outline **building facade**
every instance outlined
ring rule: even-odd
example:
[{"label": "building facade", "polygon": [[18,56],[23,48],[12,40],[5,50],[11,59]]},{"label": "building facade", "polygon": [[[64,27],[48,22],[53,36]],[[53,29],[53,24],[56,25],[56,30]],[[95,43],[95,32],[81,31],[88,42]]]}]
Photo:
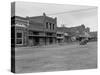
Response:
[{"label": "building facade", "polygon": [[38,46],[45,45],[46,45],[58,43],[65,43],[69,42],[76,41],[76,38],[79,37],[84,37],[88,36],[89,38],[89,34],[88,34],[90,31],[90,29],[85,27],[85,25],[82,25],[74,27],[66,28],[68,27],[57,27],[57,19],[56,17],[54,18],[46,16],[46,15],[44,12],[42,16],[29,17],[25,17],[13,16],[11,19],[11,45],[16,47],[27,46],[35,46],[40,45]]},{"label": "building facade", "polygon": [[[60,42],[66,43],[70,42],[71,41],[70,30],[69,28],[65,27],[57,27],[57,32],[58,36],[57,37],[57,41],[61,40]],[[64,40],[62,40],[62,39],[63,39]],[[59,43],[59,42],[58,42],[58,43]]]},{"label": "building facade", "polygon": [[27,41],[28,43],[28,35],[27,37],[28,33],[28,29],[27,28],[29,24],[29,21],[25,18],[17,16],[15,16],[11,18],[11,45],[14,46],[27,46],[28,45]]},{"label": "building facade", "polygon": [[89,33],[90,31],[90,30],[87,26],[86,28],[84,24],[81,25],[73,27],[68,27],[70,28],[66,27],[57,27],[57,31],[63,32],[64,39],[63,37],[64,41],[65,42],[70,42],[77,41],[77,38],[82,37],[83,38],[90,37]]},{"label": "building facade", "polygon": [[57,30],[57,40],[56,38],[57,42],[58,43],[64,43],[64,33]]},{"label": "building facade", "polygon": [[56,23],[57,19],[58,18],[53,18],[46,16],[46,15],[44,12],[42,16],[31,17],[27,17],[23,18],[24,17],[15,16],[11,18],[11,31],[12,29],[11,34],[12,35],[11,38],[12,46],[30,46],[41,45],[45,45],[52,44],[56,43],[56,33],[57,21]]}]

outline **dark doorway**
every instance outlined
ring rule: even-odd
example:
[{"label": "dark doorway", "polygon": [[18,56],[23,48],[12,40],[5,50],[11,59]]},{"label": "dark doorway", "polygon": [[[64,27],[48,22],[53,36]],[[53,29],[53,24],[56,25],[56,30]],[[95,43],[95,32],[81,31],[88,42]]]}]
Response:
[{"label": "dark doorway", "polygon": [[39,45],[39,38],[37,37],[29,37],[29,45],[34,46]]},{"label": "dark doorway", "polygon": [[51,45],[53,42],[53,38],[49,38],[50,40],[49,41]]},{"label": "dark doorway", "polygon": [[35,47],[37,45],[39,45],[39,38],[38,37],[34,37],[34,43]]}]

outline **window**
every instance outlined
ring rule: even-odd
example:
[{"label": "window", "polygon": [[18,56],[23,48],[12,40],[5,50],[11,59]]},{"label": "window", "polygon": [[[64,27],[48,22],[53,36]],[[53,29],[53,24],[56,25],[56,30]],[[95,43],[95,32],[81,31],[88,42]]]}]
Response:
[{"label": "window", "polygon": [[39,32],[33,32],[33,35],[39,35]]},{"label": "window", "polygon": [[22,40],[23,40],[22,36],[22,32],[17,32],[16,35],[16,44],[22,44],[23,43]]},{"label": "window", "polygon": [[53,25],[53,31],[55,28],[53,23]]},{"label": "window", "polygon": [[58,37],[61,37],[61,34],[57,34]]},{"label": "window", "polygon": [[17,33],[17,38],[22,38],[22,33]]},{"label": "window", "polygon": [[22,39],[17,39],[16,42],[16,44],[22,44]]},{"label": "window", "polygon": [[47,22],[46,23],[46,28],[51,30],[52,28],[54,31],[54,24]]},{"label": "window", "polygon": [[48,30],[48,22],[46,22],[46,27]]},{"label": "window", "polygon": [[52,27],[51,26],[51,22],[50,25],[50,30]]}]

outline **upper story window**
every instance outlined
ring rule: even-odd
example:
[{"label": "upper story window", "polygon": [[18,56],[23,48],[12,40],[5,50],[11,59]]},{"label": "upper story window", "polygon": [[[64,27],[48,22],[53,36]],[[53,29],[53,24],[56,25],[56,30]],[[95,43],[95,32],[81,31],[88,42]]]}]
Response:
[{"label": "upper story window", "polygon": [[39,32],[33,32],[33,35],[39,35]]},{"label": "upper story window", "polygon": [[58,37],[61,37],[63,35],[61,34],[57,34]]},{"label": "upper story window", "polygon": [[52,28],[52,23],[49,23],[50,27],[51,30]]},{"label": "upper story window", "polygon": [[29,35],[39,35],[39,32],[33,31],[29,31]]},{"label": "upper story window", "polygon": [[47,22],[46,23],[46,28],[52,30],[56,29],[55,28],[55,24]]},{"label": "upper story window", "polygon": [[53,23],[53,31],[55,29],[55,25]]},{"label": "upper story window", "polygon": [[46,22],[46,27],[48,30],[48,22]]},{"label": "upper story window", "polygon": [[17,32],[17,38],[22,38],[22,33]]}]

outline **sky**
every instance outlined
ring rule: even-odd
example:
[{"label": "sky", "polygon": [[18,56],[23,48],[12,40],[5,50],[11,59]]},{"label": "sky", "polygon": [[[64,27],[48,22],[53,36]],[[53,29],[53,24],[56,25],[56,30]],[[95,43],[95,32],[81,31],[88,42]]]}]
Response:
[{"label": "sky", "polygon": [[[26,2],[16,2],[15,7],[15,12],[16,10],[15,14],[16,16],[20,16],[24,17],[28,16],[32,17],[33,16],[39,16],[43,15],[44,11],[46,14],[46,15],[55,18],[53,17],[57,17],[57,26],[61,26],[63,24],[67,27],[71,27],[78,26],[82,24],[83,24],[87,27],[90,27],[90,31],[97,31],[98,27],[98,20],[97,7],[95,6],[85,6],[77,5],[61,4],[54,4],[42,3]],[[12,9],[11,13],[12,12],[11,16],[13,16],[13,12],[14,12]],[[11,8],[13,9],[13,7]]]}]

